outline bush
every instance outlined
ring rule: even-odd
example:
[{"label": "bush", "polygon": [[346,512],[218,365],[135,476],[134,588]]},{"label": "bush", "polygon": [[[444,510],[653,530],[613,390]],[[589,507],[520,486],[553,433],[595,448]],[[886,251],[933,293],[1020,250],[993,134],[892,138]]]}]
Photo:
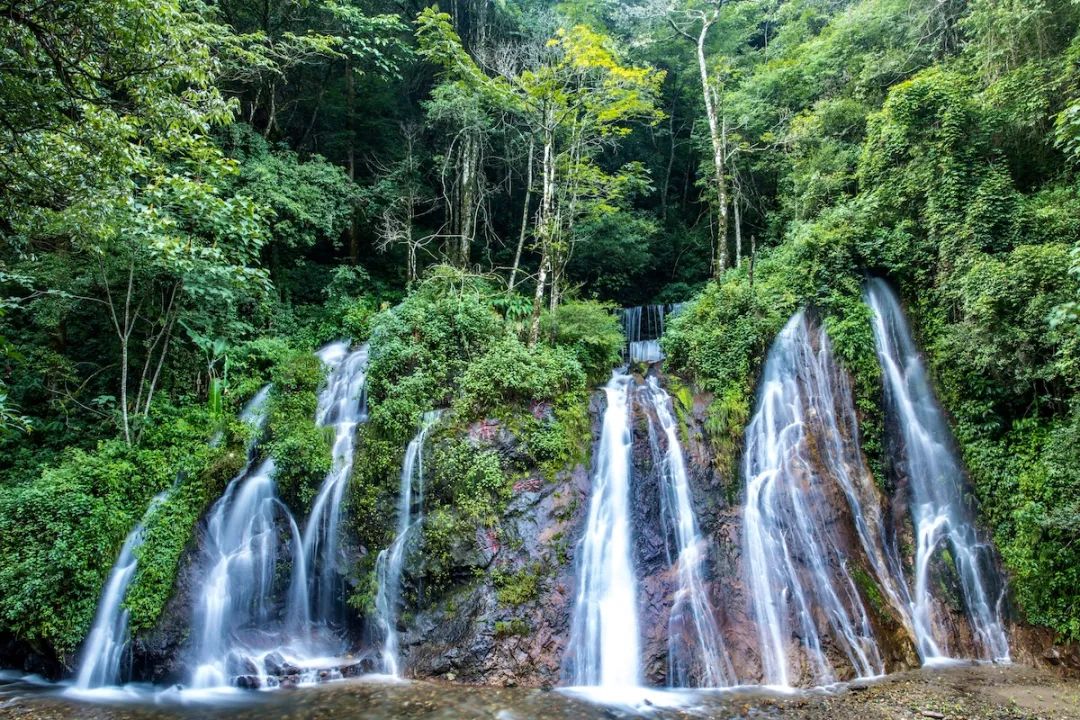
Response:
[{"label": "bush", "polygon": [[269,403],[267,421],[267,438],[264,444],[264,453],[274,458],[276,467],[275,479],[280,497],[298,515],[306,511],[332,464],[331,442],[325,429],[317,427],[314,421],[317,408],[318,391],[325,382],[326,372],[318,358],[310,352],[294,352],[274,366],[272,374],[273,387]]},{"label": "bush", "polygon": [[[165,542],[149,528],[143,557],[153,558],[150,565],[139,568],[144,584],[141,590],[132,589],[133,627],[152,625],[171,592],[179,555],[216,484],[208,482],[212,460],[229,454],[229,442],[213,451],[207,443],[213,427],[208,416],[200,410],[165,413],[146,434],[144,447],[134,449],[119,441],[103,441],[94,452],[75,450],[28,482],[0,489],[0,584],[0,629],[57,654],[73,653],[89,629],[103,584],[127,534],[144,515],[153,496],[171,487],[179,476],[192,479],[181,484],[173,502],[192,510],[172,518],[175,524],[159,526],[172,540]],[[155,582],[144,582],[153,575]]]},{"label": "bush", "polygon": [[600,384],[610,376],[613,367],[619,364],[626,340],[612,306],[590,301],[571,301],[559,306],[555,312],[544,314],[544,331],[552,340],[556,347],[566,348],[572,352],[586,373],[587,381],[591,384]]},{"label": "bush", "polygon": [[585,376],[578,361],[567,350],[542,346],[528,348],[513,336],[507,336],[494,344],[481,356],[468,366],[460,382],[461,394],[455,406],[466,416],[475,417],[506,407],[514,407],[523,403],[550,400],[567,391],[584,388]]},{"label": "bush", "polygon": [[435,445],[430,466],[434,468],[434,491],[441,504],[452,508],[472,524],[489,524],[495,522],[510,498],[511,484],[503,471],[498,454],[491,450],[477,450],[465,440],[454,438]]},{"label": "bush", "polygon": [[413,434],[423,412],[451,404],[456,383],[473,359],[483,353],[493,338],[502,337],[501,321],[485,300],[487,289],[483,283],[465,274],[450,269],[440,268],[399,305],[378,315],[373,322],[368,388],[371,422],[385,437],[404,444]]}]

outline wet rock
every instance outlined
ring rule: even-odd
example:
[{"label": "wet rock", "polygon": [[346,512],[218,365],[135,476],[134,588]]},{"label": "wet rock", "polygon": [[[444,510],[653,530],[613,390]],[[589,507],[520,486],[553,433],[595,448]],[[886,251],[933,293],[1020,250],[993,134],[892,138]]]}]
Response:
[{"label": "wet rock", "polygon": [[301,669],[290,663],[278,652],[272,652],[265,657],[263,664],[267,674],[278,677],[299,674]]},{"label": "wet rock", "polygon": [[235,677],[234,682],[235,686],[242,689],[254,690],[259,689],[262,685],[260,678],[254,675],[240,675]]}]

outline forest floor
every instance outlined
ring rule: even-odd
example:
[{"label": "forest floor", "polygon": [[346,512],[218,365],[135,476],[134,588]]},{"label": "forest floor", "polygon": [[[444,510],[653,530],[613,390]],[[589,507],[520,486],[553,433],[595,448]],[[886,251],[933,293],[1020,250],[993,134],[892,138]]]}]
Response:
[{"label": "forest floor", "polygon": [[212,702],[170,702],[80,703],[52,692],[19,684],[0,685],[0,720],[54,720],[76,718],[91,720],[169,720],[185,718],[216,718],[235,720],[362,718],[373,720],[592,720],[639,717],[679,720],[694,718],[754,719],[803,718],[810,720],[1080,720],[1080,680],[1066,680],[1049,671],[1013,665],[949,667],[899,673],[882,680],[851,685],[832,691],[809,691],[791,695],[764,694],[760,691],[684,694],[654,693],[644,699],[622,694],[623,706],[598,706],[562,692],[509,688],[492,688],[422,682],[391,683],[355,680],[290,691],[229,695]]}]

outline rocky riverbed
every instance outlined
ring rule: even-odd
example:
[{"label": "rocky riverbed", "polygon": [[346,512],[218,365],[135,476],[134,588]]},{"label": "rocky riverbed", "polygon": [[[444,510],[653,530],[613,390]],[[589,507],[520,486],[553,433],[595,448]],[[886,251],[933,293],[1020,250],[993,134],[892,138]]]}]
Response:
[{"label": "rocky riverbed", "polygon": [[878,681],[785,695],[754,689],[708,693],[625,692],[614,698],[623,705],[598,704],[566,691],[487,687],[425,682],[390,683],[358,678],[315,687],[264,693],[238,693],[211,699],[187,698],[184,702],[168,695],[123,701],[85,703],[62,696],[55,686],[36,686],[15,681],[0,686],[0,720],[55,720],[80,717],[89,720],[178,720],[188,718],[243,720],[358,718],[374,720],[585,720],[641,717],[675,720],[694,718],[798,718],[828,720],[1080,720],[1080,681],[1063,679],[1053,672],[1020,666],[956,666],[899,673]]}]

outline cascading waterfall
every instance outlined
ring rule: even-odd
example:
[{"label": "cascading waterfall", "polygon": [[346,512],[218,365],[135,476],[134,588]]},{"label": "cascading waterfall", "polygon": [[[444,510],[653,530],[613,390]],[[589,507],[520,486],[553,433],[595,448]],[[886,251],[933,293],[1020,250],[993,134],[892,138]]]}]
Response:
[{"label": "cascading waterfall", "polygon": [[865,299],[872,311],[875,342],[883,372],[888,413],[896,421],[902,440],[901,466],[910,488],[912,516],[916,535],[915,579],[912,606],[920,656],[928,664],[950,655],[937,620],[930,576],[932,562],[939,552],[947,548],[953,559],[971,626],[985,658],[997,660],[1009,659],[1009,647],[1002,617],[1004,587],[994,594],[991,580],[998,580],[991,546],[979,540],[963,470],[954,450],[951,432],[933,393],[931,383],[897,298],[884,279],[870,279],[866,286]]},{"label": "cascading waterfall", "polygon": [[736,684],[735,673],[715,620],[713,609],[709,601],[702,567],[707,557],[708,541],[701,535],[692,504],[688,473],[675,419],[670,408],[671,400],[667,392],[661,388],[655,377],[649,377],[642,392],[645,400],[653,409],[666,444],[664,450],[659,447],[653,420],[649,417],[649,428],[655,456],[661,469],[664,512],[674,533],[676,555],[672,559],[677,575],[677,586],[669,619],[668,638],[669,685],[673,687],[718,687]]},{"label": "cascading waterfall", "polygon": [[343,496],[353,470],[356,428],[367,416],[365,387],[369,348],[366,343],[350,353],[348,343],[339,342],[328,345],[319,351],[318,356],[330,371],[329,379],[319,398],[316,422],[321,427],[332,427],[334,431],[333,464],[314,501],[302,538],[303,557],[312,574],[307,595],[295,594],[297,602],[303,601],[303,607],[293,606],[290,610],[295,622],[305,625],[310,621],[325,625],[339,623],[343,609],[341,601],[341,575],[338,571],[338,555]]},{"label": "cascading waterfall", "polygon": [[375,625],[383,640],[381,658],[383,671],[390,675],[399,676],[400,670],[397,623],[401,594],[401,584],[407,541],[413,529],[419,526],[423,519],[424,474],[423,449],[429,431],[439,419],[440,411],[431,411],[424,415],[419,431],[407,446],[401,471],[398,501],[397,532],[393,543],[379,554],[376,565],[377,589]]},{"label": "cascading waterfall", "polygon": [[[99,601],[93,625],[82,650],[78,671],[73,688],[78,691],[117,685],[121,680],[121,663],[129,640],[128,629],[129,613],[122,605],[137,568],[137,550],[142,544],[146,523],[171,491],[164,491],[153,498],[142,519],[126,538],[118,558],[111,571]],[[258,428],[262,426],[270,386],[266,385],[246,405],[240,416],[241,421]]]},{"label": "cascading waterfall", "polygon": [[[265,405],[269,390],[268,385],[257,395],[245,413],[247,421],[256,426],[256,438],[248,448],[248,464],[228,485],[224,494],[212,507],[207,521],[206,542],[202,564],[206,572],[194,612],[193,627],[197,629],[193,646],[194,669],[190,682],[191,688],[204,689],[227,685],[230,677],[247,673],[265,674],[262,659],[277,642],[278,637],[268,631],[274,620],[274,607],[271,601],[280,541],[278,519],[282,518],[291,533],[292,548],[299,547],[300,539],[297,525],[290,511],[277,497],[273,478],[274,464],[272,459],[266,459],[253,469],[258,436],[265,422]],[[302,557],[294,560],[292,587],[306,586],[306,568]],[[236,636],[240,630],[248,630],[250,635],[242,640]]]},{"label": "cascading waterfall", "polygon": [[[770,350],[765,367],[757,410],[747,430],[743,473],[747,484],[744,514],[744,553],[753,614],[758,630],[764,683],[791,686],[796,662],[791,646],[798,637],[816,683],[834,682],[837,673],[825,651],[825,638],[847,658],[857,677],[880,675],[885,670],[865,609],[849,569],[836,528],[822,514],[829,505],[827,482],[837,469],[816,467],[811,449],[813,426],[817,422],[824,437],[841,434],[835,422],[833,380],[836,376],[824,332],[812,331],[803,311],[789,321]],[[814,352],[815,339],[822,356]]]},{"label": "cascading waterfall", "polygon": [[83,647],[78,664],[79,669],[73,687],[77,692],[118,685],[121,680],[121,666],[129,640],[129,611],[122,605],[137,568],[136,550],[142,545],[145,525],[156,509],[169,494],[167,490],[154,497],[142,519],[129,534],[122,545],[121,551],[108,577],[100,598],[92,627]]},{"label": "cascading waterfall", "polygon": [[607,404],[603,417],[601,435],[596,454],[586,531],[578,549],[577,590],[569,648],[570,656],[569,681],[576,686],[629,687],[640,685],[641,677],[640,635],[636,593],[636,578],[631,555],[630,494],[632,440],[630,422],[633,381],[625,372],[616,371],[605,388]]}]

